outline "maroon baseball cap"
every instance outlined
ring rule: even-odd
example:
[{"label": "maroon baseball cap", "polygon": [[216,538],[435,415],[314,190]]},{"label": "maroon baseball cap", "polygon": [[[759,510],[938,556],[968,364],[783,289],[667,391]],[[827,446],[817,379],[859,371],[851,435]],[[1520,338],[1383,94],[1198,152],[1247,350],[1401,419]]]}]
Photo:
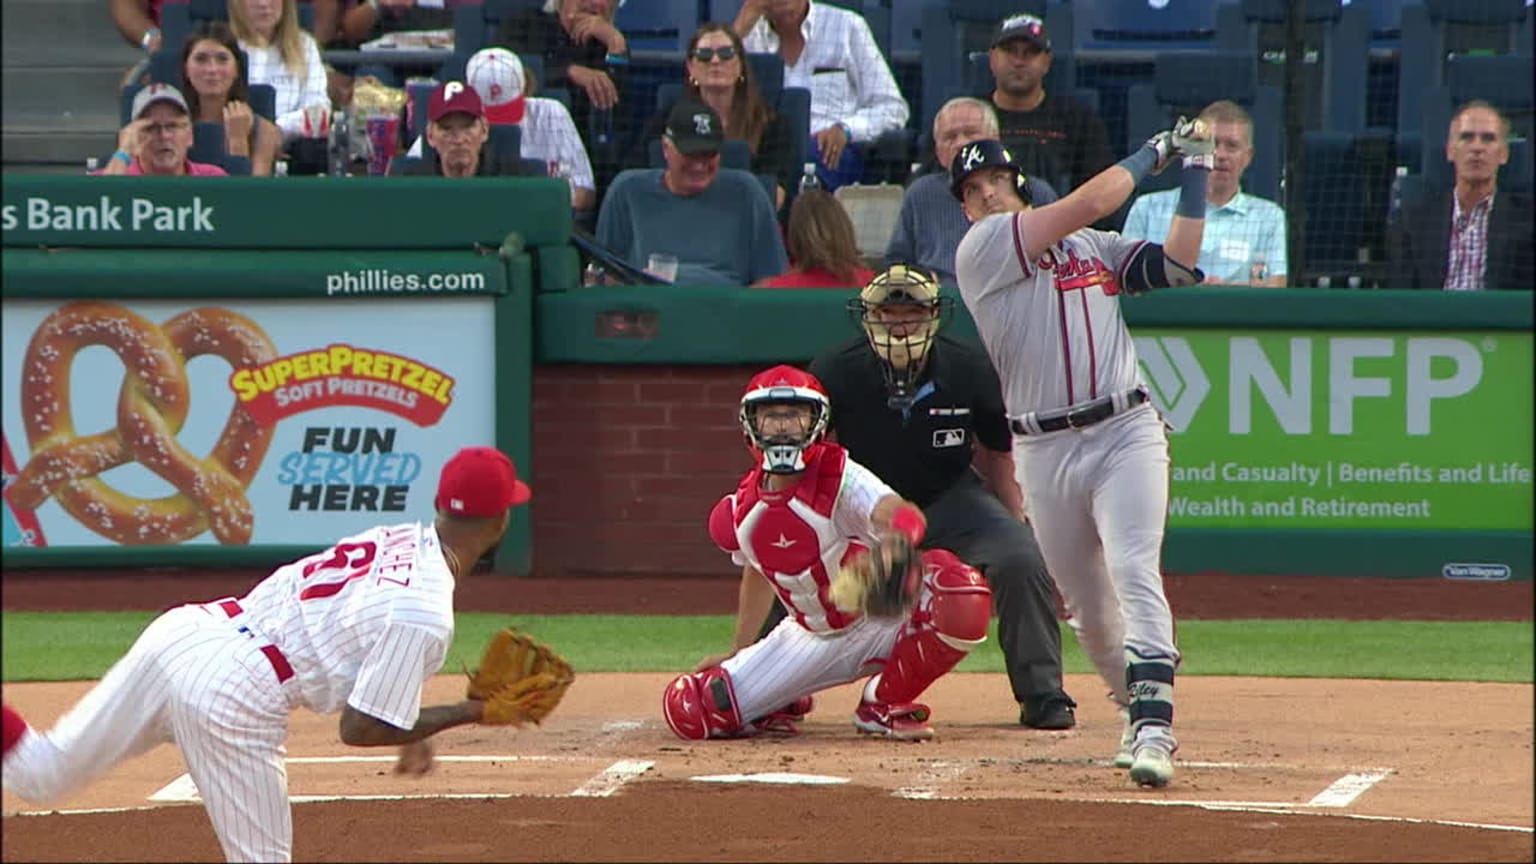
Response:
[{"label": "maroon baseball cap", "polygon": [[448,460],[441,472],[435,504],[438,510],[457,515],[476,517],[500,516],[507,508],[525,503],[531,498],[531,490],[527,484],[517,479],[515,466],[510,458],[497,449],[490,447],[469,447],[460,450]]},{"label": "maroon baseball cap", "polygon": [[428,117],[431,122],[437,122],[449,113],[464,113],[476,118],[484,117],[484,110],[481,98],[473,87],[461,81],[448,81],[439,86],[431,93],[428,109]]}]

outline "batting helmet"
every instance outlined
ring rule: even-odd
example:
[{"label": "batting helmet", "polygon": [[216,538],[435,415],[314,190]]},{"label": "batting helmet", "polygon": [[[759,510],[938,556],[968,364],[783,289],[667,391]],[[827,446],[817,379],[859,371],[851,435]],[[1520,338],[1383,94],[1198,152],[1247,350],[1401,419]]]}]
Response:
[{"label": "batting helmet", "polygon": [[[819,380],[808,372],[786,365],[778,365],[758,374],[749,382],[740,403],[739,418],[751,450],[765,471],[772,473],[794,473],[805,469],[805,452],[820,441],[826,430],[830,419],[830,402],[824,387]],[[800,430],[765,433],[757,413],[766,407],[785,404],[810,406],[811,412],[808,424]]]},{"label": "batting helmet", "polygon": [[957,200],[963,200],[963,183],[975,171],[990,167],[1001,167],[1014,172],[1016,187],[1020,198],[1027,204],[1032,203],[1027,177],[1010,152],[999,140],[978,140],[965,145],[957,153],[950,168],[952,193]]}]

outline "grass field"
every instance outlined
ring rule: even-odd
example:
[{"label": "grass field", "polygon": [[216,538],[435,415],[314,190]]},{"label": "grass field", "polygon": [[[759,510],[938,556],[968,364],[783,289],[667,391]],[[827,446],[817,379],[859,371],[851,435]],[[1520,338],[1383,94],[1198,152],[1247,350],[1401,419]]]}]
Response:
[{"label": "grass field", "polygon": [[[1474,681],[1524,683],[1533,682],[1533,628],[1531,622],[1426,622],[1263,619],[1222,621],[1196,620],[1179,622],[1178,639],[1184,656],[1179,673],[1185,675],[1212,675]],[[689,670],[701,657],[727,649],[734,623],[729,616],[624,616],[600,615],[518,616],[460,613],[456,638],[444,671],[456,671],[462,662],[473,663],[492,629],[512,623],[557,647],[580,672],[660,672]],[[39,613],[0,612],[0,679],[6,682],[95,679],[126,651],[154,612]],[[1004,667],[993,637],[959,666],[959,672],[1001,672]],[[1069,630],[1063,630],[1064,659],[1067,672],[1092,672]]]}]

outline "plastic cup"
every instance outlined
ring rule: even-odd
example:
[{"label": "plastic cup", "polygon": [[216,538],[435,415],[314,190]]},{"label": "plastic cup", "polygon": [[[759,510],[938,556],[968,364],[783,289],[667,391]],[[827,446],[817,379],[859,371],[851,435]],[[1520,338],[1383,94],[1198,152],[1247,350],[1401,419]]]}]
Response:
[{"label": "plastic cup", "polygon": [[401,121],[398,116],[376,116],[366,119],[366,129],[371,148],[368,170],[370,175],[379,176],[387,174],[391,160],[397,155],[399,143],[399,130]]},{"label": "plastic cup", "polygon": [[679,263],[677,257],[669,254],[661,253],[651,253],[648,258],[646,272],[669,283],[675,281],[677,275]]}]

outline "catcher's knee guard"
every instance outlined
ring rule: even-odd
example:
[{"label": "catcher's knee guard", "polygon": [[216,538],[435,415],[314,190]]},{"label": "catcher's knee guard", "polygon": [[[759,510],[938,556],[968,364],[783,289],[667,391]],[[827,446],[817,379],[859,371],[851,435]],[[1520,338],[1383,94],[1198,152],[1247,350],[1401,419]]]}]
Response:
[{"label": "catcher's knee guard", "polygon": [[698,672],[679,676],[668,685],[663,695],[663,711],[667,724],[678,737],[688,740],[735,737],[742,732],[743,723],[735,698],[729,673],[723,668],[717,666]]},{"label": "catcher's knee guard", "polygon": [[895,642],[884,669],[866,690],[865,699],[886,704],[912,701],[932,683],[959,663],[971,649],[985,640],[991,614],[991,593],[980,573],[944,549],[923,552],[924,588],[912,620]]}]

